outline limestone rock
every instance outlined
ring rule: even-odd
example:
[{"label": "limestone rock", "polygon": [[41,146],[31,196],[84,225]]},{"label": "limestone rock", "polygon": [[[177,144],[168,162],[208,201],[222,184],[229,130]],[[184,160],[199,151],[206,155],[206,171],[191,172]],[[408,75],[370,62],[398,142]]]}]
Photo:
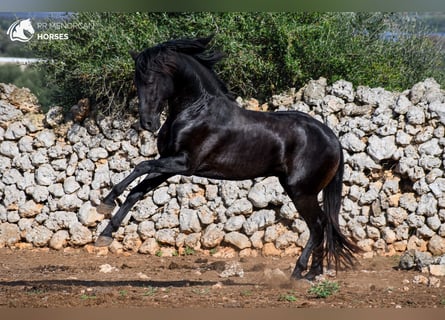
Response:
[{"label": "limestone rock", "polygon": [[8,223],[0,223],[0,248],[7,246],[11,247],[12,246],[18,242],[19,242],[21,237],[19,228],[16,224]]},{"label": "limestone rock", "polygon": [[154,255],[159,251],[160,247],[156,239],[154,238],[149,238],[145,240],[139,248],[139,253]]},{"label": "limestone rock", "polygon": [[331,94],[340,98],[348,102],[353,102],[355,93],[353,88],[353,84],[350,82],[343,80],[339,80],[332,84],[331,90]]},{"label": "limestone rock", "polygon": [[43,247],[47,245],[52,237],[54,235],[53,234],[49,229],[44,226],[38,226],[36,227],[31,229],[26,235],[26,240],[31,243],[35,246],[39,247]]},{"label": "limestone rock", "polygon": [[247,197],[252,203],[255,207],[260,208],[265,208],[269,203],[278,204],[282,204],[284,199],[284,190],[276,177],[269,177],[254,185],[250,190]]},{"label": "limestone rock", "polygon": [[200,232],[201,230],[201,226],[199,221],[197,212],[196,210],[188,209],[182,209],[179,215],[179,223],[181,231],[186,232],[184,233]]},{"label": "limestone rock", "polygon": [[69,238],[69,235],[68,231],[64,230],[60,230],[55,233],[54,233],[49,242],[49,247],[56,250],[60,250],[65,247],[67,243]]},{"label": "limestone rock", "polygon": [[379,161],[391,158],[394,153],[396,152],[397,148],[394,136],[389,136],[381,138],[373,134],[368,141],[368,145],[367,150],[370,155],[374,160]]},{"label": "limestone rock", "polygon": [[241,233],[234,231],[226,234],[224,238],[224,241],[233,245],[240,249],[243,249],[251,247],[251,244],[249,238],[245,235]]},{"label": "limestone rock", "polygon": [[70,238],[70,243],[75,246],[81,246],[89,243],[92,242],[92,235],[91,231],[80,223],[75,223],[75,224],[71,226],[69,230]]},{"label": "limestone rock", "polygon": [[310,80],[309,82],[304,89],[303,94],[304,101],[309,105],[316,105],[320,104],[322,100],[325,95],[327,83],[325,78],[321,78],[318,80]]},{"label": "limestone rock", "polygon": [[211,224],[206,227],[206,228],[203,233],[201,241],[204,247],[211,248],[213,248],[217,246],[223,241],[225,234],[223,230],[223,225],[219,224]]},{"label": "limestone rock", "polygon": [[428,249],[433,255],[437,256],[444,255],[445,253],[445,238],[442,237],[438,235],[433,235],[429,241],[428,244]]},{"label": "limestone rock", "polygon": [[98,213],[95,207],[88,201],[83,204],[79,209],[77,216],[79,220],[79,222],[83,224],[85,226],[95,226],[96,224],[104,219],[104,216]]}]

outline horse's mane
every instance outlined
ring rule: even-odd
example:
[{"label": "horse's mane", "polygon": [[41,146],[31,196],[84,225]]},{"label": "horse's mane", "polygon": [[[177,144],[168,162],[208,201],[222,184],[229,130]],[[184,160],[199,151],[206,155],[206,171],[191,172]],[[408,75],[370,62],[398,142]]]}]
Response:
[{"label": "horse's mane", "polygon": [[168,41],[160,45],[168,49],[190,55],[192,56],[202,64],[208,68],[213,70],[213,66],[223,58],[224,54],[220,52],[216,51],[205,51],[208,49],[208,45],[212,39],[214,35],[205,38],[189,39],[184,39],[174,40]]},{"label": "horse's mane", "polygon": [[224,94],[233,99],[234,95],[229,91],[226,85],[217,75],[213,68],[215,64],[219,62],[225,55],[221,52],[213,50],[208,51],[208,45],[213,38],[213,35],[205,38],[187,39],[180,39],[167,41],[156,46],[145,50],[140,53],[136,60],[137,68],[143,73],[145,73],[147,69],[147,62],[151,61],[150,69],[159,72],[166,72],[172,74],[177,67],[174,60],[173,55],[174,52],[182,53],[191,56],[208,70]]}]

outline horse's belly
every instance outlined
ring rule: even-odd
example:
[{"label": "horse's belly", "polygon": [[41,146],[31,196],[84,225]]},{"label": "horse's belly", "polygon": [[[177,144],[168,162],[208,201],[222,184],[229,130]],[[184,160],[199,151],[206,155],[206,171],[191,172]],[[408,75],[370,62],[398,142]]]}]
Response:
[{"label": "horse's belly", "polygon": [[212,156],[203,161],[196,169],[196,174],[210,178],[236,180],[250,179],[262,176],[277,175],[280,171],[282,166],[281,166],[278,155],[270,152],[264,153],[253,152],[252,150],[245,150],[235,153],[229,152]]}]

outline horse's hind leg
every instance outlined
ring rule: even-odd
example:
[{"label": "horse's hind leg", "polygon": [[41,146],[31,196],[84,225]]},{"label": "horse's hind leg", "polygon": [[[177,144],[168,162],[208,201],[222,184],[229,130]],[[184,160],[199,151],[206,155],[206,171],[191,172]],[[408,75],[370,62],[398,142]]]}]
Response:
[{"label": "horse's hind leg", "polygon": [[[292,273],[292,277],[296,279],[306,278],[306,279],[311,280],[323,272],[323,261],[324,249],[323,245],[324,235],[324,228],[326,221],[326,219],[318,203],[317,195],[306,195],[293,191],[292,188],[286,188],[298,211],[305,221],[310,231],[310,235],[306,245],[301,254]],[[309,259],[312,254],[312,261],[310,270],[304,275],[303,274],[307,270]]]},{"label": "horse's hind leg", "polygon": [[109,223],[106,227],[101,233],[97,240],[96,239],[95,245],[100,247],[104,246],[108,246],[113,241],[112,237],[112,233],[117,230],[125,217],[137,201],[143,198],[145,194],[158,186],[163,182],[168,179],[171,175],[158,175],[157,177],[153,178],[149,176],[131,190],[129,194],[124,202],[117,212],[111,219]]},{"label": "horse's hind leg", "polygon": [[323,224],[321,231],[322,229],[322,238],[318,240],[314,246],[313,250],[312,251],[312,261],[310,269],[304,277],[305,278],[309,280],[315,279],[314,278],[318,275],[319,275],[323,273],[323,261],[325,249],[324,248],[324,240],[323,242],[324,233],[323,235],[324,226]]}]

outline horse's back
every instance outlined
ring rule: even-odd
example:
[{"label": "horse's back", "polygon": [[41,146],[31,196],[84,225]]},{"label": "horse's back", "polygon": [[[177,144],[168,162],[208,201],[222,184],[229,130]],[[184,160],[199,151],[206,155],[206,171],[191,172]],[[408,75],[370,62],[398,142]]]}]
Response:
[{"label": "horse's back", "polygon": [[333,152],[338,152],[341,148],[337,137],[333,131],[326,125],[306,113],[298,111],[280,111],[278,112],[253,112],[251,113],[253,121],[262,122],[265,129],[274,132],[284,140],[287,145],[295,145],[295,147],[299,149],[301,148],[313,150],[317,152],[316,150],[328,149]]},{"label": "horse's back", "polygon": [[323,171],[321,167],[330,162],[332,158],[338,158],[338,144],[332,131],[323,124],[306,114],[298,111],[280,112],[259,112],[242,109],[230,103],[221,103],[218,107],[214,105],[206,111],[202,110],[191,126],[188,121],[183,121],[184,126],[175,133],[175,144],[187,153],[192,169],[192,174],[215,178],[230,179],[246,179],[261,176],[286,176],[300,168],[308,172]]}]

